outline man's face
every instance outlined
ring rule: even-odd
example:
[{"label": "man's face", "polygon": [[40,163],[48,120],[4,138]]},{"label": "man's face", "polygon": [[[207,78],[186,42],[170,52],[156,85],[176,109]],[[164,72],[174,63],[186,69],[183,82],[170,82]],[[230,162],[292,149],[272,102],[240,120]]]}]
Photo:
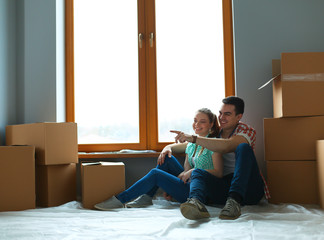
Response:
[{"label": "man's face", "polygon": [[235,127],[239,122],[242,117],[242,114],[240,114],[236,115],[235,108],[235,106],[230,104],[223,104],[219,113],[218,119],[219,119],[220,128],[221,128],[225,130],[230,129],[236,128]]}]

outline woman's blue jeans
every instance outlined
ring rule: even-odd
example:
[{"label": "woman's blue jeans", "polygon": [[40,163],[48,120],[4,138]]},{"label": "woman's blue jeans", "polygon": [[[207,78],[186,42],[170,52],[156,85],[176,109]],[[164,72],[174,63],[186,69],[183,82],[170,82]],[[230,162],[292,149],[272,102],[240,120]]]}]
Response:
[{"label": "woman's blue jeans", "polygon": [[235,170],[233,174],[230,174],[222,178],[218,178],[201,169],[196,169],[192,172],[189,198],[195,198],[204,203],[224,204],[225,203],[230,192],[236,192],[242,196],[242,205],[246,204],[251,205],[256,204],[260,201],[264,194],[264,183],[260,174],[256,159],[252,148],[247,143],[242,143],[237,148],[235,152]]},{"label": "woman's blue jeans", "polygon": [[170,159],[167,155],[163,164],[162,165],[158,165],[142,178],[139,180],[129,188],[116,196],[122,203],[128,202],[134,199],[143,194],[147,194],[152,197],[153,197],[159,187],[161,188],[175,199],[181,203],[186,201],[189,195],[190,183],[186,183],[177,177],[184,169],[175,157],[173,155]]}]

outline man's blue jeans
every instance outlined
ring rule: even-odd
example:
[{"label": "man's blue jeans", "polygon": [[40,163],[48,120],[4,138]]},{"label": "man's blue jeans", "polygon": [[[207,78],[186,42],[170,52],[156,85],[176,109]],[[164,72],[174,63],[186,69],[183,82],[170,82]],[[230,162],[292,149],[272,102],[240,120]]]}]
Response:
[{"label": "man's blue jeans", "polygon": [[177,177],[184,169],[175,157],[170,158],[166,155],[164,163],[151,170],[149,173],[139,180],[129,188],[116,196],[122,203],[128,202],[134,199],[143,194],[147,194],[152,197],[153,197],[159,187],[161,188],[179,202],[185,202],[189,195],[190,183],[185,183]]},{"label": "man's blue jeans", "polygon": [[204,203],[225,204],[225,203],[230,192],[235,192],[241,195],[242,199],[242,204],[246,204],[251,205],[256,204],[260,201],[264,194],[264,185],[253,150],[248,144],[242,143],[237,148],[235,152],[235,169],[234,174],[230,174],[221,178],[217,178],[206,171],[201,169],[196,169],[192,172],[189,198],[195,198]]}]

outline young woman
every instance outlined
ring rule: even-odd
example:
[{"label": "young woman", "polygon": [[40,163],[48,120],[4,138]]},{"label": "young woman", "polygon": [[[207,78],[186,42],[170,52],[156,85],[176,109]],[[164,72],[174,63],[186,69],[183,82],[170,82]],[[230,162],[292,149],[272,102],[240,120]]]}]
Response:
[{"label": "young woman", "polygon": [[[220,155],[193,143],[184,142],[186,143],[176,143],[168,145],[163,149],[157,161],[157,167],[153,169],[146,175],[129,188],[115,196],[103,202],[96,204],[94,208],[101,210],[109,210],[117,208],[130,207],[145,207],[153,204],[152,199],[158,188],[162,188],[167,194],[179,202],[182,203],[186,201],[189,195],[190,187],[190,178],[191,174],[194,169],[203,169],[213,175],[220,178],[223,176],[223,163]],[[219,127],[216,116],[208,108],[202,108],[197,111],[192,126],[196,136],[215,138],[219,133]],[[177,153],[186,152],[185,162],[183,167],[173,155],[172,157],[172,152]]]}]

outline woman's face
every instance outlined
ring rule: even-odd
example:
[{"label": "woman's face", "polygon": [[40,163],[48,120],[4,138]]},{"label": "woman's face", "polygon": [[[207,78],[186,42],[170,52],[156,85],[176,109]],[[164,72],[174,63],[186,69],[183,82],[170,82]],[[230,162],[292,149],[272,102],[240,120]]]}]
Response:
[{"label": "woman's face", "polygon": [[212,128],[213,124],[214,123],[210,123],[208,116],[204,113],[199,112],[195,115],[193,125],[193,129],[197,135],[204,137],[208,134],[210,129]]}]

